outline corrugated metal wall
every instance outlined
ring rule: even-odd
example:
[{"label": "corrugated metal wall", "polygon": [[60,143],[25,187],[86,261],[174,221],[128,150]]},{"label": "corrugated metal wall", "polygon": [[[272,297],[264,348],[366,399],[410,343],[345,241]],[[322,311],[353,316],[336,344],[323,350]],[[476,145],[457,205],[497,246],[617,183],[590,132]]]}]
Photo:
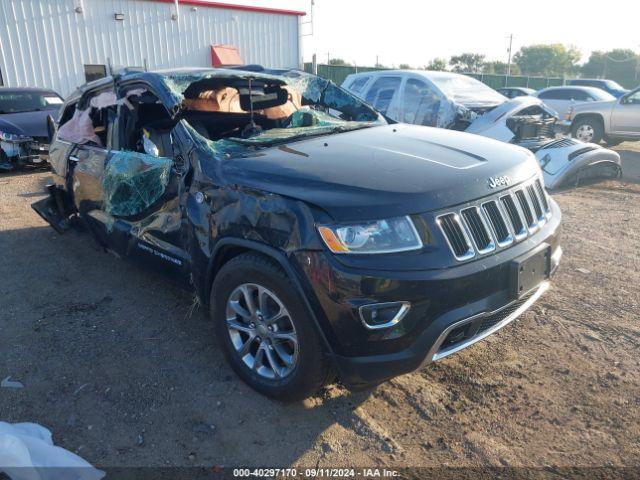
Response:
[{"label": "corrugated metal wall", "polygon": [[[299,64],[299,50],[298,17],[293,15],[255,12],[200,6],[181,5],[179,20],[172,20],[174,4],[143,0],[83,0],[84,10],[81,14],[74,11],[80,0],[0,0],[0,69],[5,86],[35,86],[52,88],[65,96],[85,81],[84,64],[106,64],[109,58],[113,66],[144,66],[145,58],[150,69],[195,66],[211,66],[210,44],[232,44],[237,46],[246,63],[256,63],[275,68],[297,68]],[[115,12],[124,14],[124,21],[115,21]]]}]

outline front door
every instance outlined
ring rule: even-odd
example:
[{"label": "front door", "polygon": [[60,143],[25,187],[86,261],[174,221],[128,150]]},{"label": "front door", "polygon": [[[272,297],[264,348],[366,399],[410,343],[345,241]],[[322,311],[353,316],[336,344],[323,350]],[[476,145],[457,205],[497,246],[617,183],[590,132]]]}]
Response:
[{"label": "front door", "polygon": [[612,111],[612,117],[611,121],[612,133],[621,135],[640,136],[640,90],[635,91],[619,99],[616,103]]}]

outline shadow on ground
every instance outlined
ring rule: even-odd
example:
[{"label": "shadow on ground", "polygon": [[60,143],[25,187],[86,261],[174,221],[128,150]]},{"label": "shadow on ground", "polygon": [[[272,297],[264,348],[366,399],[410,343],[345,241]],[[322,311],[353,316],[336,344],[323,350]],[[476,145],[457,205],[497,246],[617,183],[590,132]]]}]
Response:
[{"label": "shadow on ground", "polygon": [[617,150],[620,155],[622,164],[623,178],[626,180],[637,182],[640,182],[640,151],[637,151],[625,149],[623,150]]},{"label": "shadow on ground", "polygon": [[22,390],[0,390],[2,420],[13,422],[35,421],[52,430],[56,442],[100,466],[217,464],[250,465],[284,465],[293,463],[311,448],[332,448],[318,439],[329,426],[338,424],[350,429],[359,422],[351,411],[369,397],[367,393],[352,394],[339,387],[330,387],[323,395],[298,404],[286,405],[266,399],[245,386],[226,364],[215,343],[210,320],[194,307],[192,296],[161,277],[117,259],[99,250],[87,234],[73,232],[60,236],[47,227],[0,231],[0,278],[5,279],[0,323],[2,379],[8,375],[26,385]]}]

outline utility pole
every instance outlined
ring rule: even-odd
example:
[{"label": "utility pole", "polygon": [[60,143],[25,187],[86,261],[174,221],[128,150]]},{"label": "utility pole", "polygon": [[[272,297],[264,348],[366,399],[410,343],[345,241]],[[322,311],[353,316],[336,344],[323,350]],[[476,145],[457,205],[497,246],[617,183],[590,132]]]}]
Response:
[{"label": "utility pole", "polygon": [[375,65],[376,69],[379,65],[379,57],[380,56],[376,55],[376,60]]},{"label": "utility pole", "polygon": [[330,52],[327,52],[327,65],[331,64],[330,63]]},{"label": "utility pole", "polygon": [[512,50],[513,34],[510,34],[509,37],[508,59],[507,66],[507,76],[510,76],[511,72],[511,64]]}]

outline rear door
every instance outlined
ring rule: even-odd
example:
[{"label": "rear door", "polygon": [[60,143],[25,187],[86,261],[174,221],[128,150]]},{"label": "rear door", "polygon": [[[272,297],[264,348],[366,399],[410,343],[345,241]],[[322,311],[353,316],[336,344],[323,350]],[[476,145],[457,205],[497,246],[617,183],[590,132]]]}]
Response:
[{"label": "rear door", "polygon": [[68,158],[69,162],[69,168],[72,169],[72,190],[74,203],[80,215],[84,216],[93,210],[101,208],[104,200],[102,184],[102,177],[109,152],[107,148],[94,145],[74,145],[71,150]]},{"label": "rear door", "polygon": [[632,136],[640,136],[640,89],[620,98],[615,104],[612,110],[612,116],[611,123],[613,133]]},{"label": "rear door", "polygon": [[103,241],[114,251],[122,256],[134,259],[182,281],[188,281],[189,257],[184,246],[180,199],[185,189],[185,181],[188,171],[180,152],[186,151],[187,131],[181,123],[176,127],[166,108],[150,90],[133,85],[129,90],[145,93],[129,96],[126,102],[120,102],[112,129],[110,147],[99,178],[102,201],[99,208],[90,214],[93,220],[100,223]]}]

